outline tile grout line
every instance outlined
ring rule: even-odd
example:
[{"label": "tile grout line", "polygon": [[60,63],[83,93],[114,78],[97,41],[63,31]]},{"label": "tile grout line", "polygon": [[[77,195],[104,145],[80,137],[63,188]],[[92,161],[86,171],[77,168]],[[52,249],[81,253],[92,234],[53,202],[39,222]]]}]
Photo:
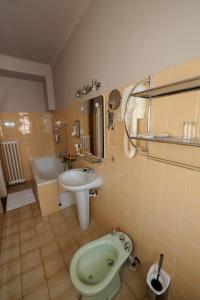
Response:
[{"label": "tile grout line", "polygon": [[[48,285],[48,281],[45,269],[44,262],[42,257],[41,248],[39,244],[37,245],[39,246],[38,249],[39,247],[40,256],[44,272],[44,274],[46,281],[45,282],[47,287],[49,298],[50,299],[52,299],[50,293],[49,286]],[[36,224],[35,226],[36,234],[36,235],[38,239],[38,234],[36,228]],[[40,224],[42,224],[41,222]]]},{"label": "tile grout line", "polygon": [[158,236],[159,220],[160,214],[162,201],[163,197],[164,182],[165,168],[165,167],[162,163],[161,166],[161,181],[160,192],[159,199],[158,212],[156,224],[156,230],[155,237],[156,241],[158,240]]},{"label": "tile grout line", "polygon": [[[184,202],[182,214],[178,231],[177,243],[175,252],[174,265],[171,281],[172,281],[175,274],[175,267],[177,263],[178,252],[180,240],[182,232],[183,221],[184,219],[186,205],[188,197],[189,187],[189,182],[191,174],[192,171],[188,170],[187,171],[187,182],[185,191]],[[171,296],[172,292],[173,291],[169,290],[169,299]],[[184,295],[181,294],[179,290],[178,292],[185,298]]]},{"label": "tile grout line", "polygon": [[[44,283],[42,283],[42,284],[33,289],[24,295],[24,291],[22,294],[22,298],[23,298],[28,295],[32,293],[35,290],[41,287]],[[27,252],[23,255],[21,256],[25,256],[27,254],[32,253],[30,252],[37,250],[35,249],[33,249]],[[33,223],[34,223],[33,210],[32,205],[31,208]],[[37,237],[36,225],[34,224],[34,230],[36,234]],[[34,269],[36,267],[31,268],[31,269],[27,271],[28,272]],[[40,252],[40,248],[38,246],[37,248],[39,251]],[[21,271],[21,275],[25,274],[26,272],[22,273]],[[46,275],[44,270],[45,279],[46,279]],[[41,253],[40,253],[40,258],[42,262],[41,256]],[[22,223],[28,220],[30,219],[28,219],[22,222]],[[20,266],[21,264],[21,258],[20,260]],[[44,269],[44,265],[42,264],[43,265],[43,269]],[[20,241],[20,245],[21,246],[21,243]],[[30,237],[29,241],[31,239]],[[22,286],[23,288],[23,283]],[[20,249],[22,248],[20,247]],[[38,244],[38,241],[37,242]],[[22,276],[21,277],[22,279]],[[45,282],[46,284],[46,281]]]},{"label": "tile grout line", "polygon": [[[23,287],[22,276],[22,272],[21,259],[21,255],[22,257],[21,252],[21,246],[20,231],[20,217],[19,219],[19,225],[18,223],[19,229],[19,243],[20,255],[19,259],[20,267],[20,274],[21,288],[21,297],[23,300]],[[18,218],[19,216],[19,208],[18,210]]]}]

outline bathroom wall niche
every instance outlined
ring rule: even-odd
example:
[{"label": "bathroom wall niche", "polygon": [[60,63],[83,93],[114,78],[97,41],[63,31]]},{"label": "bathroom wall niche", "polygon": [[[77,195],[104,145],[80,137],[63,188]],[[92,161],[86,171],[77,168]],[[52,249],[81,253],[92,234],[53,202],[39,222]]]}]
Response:
[{"label": "bathroom wall niche", "polygon": [[81,152],[89,155],[94,156],[100,159],[104,158],[104,99],[102,95],[79,103],[80,115],[80,132],[81,148]]}]

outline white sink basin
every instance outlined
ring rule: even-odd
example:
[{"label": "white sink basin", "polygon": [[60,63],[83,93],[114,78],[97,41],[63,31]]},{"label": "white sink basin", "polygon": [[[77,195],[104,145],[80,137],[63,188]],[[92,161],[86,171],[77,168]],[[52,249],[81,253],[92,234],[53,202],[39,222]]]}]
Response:
[{"label": "white sink basin", "polygon": [[101,178],[97,176],[94,170],[87,168],[83,169],[72,169],[65,172],[60,175],[59,174],[58,181],[59,185],[67,191],[74,192],[78,212],[80,227],[82,230],[86,230],[88,228],[89,224],[89,190],[91,189],[95,189],[99,188],[102,184],[103,182]]},{"label": "white sink basin", "polygon": [[62,187],[68,191],[74,192],[75,191],[81,191],[98,188],[102,185],[102,179],[97,176],[95,172],[96,171],[85,169],[72,169],[63,173],[58,177],[58,181],[61,187]]}]

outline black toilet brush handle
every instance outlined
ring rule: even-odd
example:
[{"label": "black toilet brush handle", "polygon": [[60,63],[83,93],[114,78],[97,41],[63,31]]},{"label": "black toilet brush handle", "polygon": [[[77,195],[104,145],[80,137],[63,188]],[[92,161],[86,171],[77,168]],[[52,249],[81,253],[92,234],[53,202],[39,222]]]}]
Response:
[{"label": "black toilet brush handle", "polygon": [[160,254],[159,264],[158,267],[157,280],[159,279],[161,266],[162,266],[163,256],[163,254]]}]

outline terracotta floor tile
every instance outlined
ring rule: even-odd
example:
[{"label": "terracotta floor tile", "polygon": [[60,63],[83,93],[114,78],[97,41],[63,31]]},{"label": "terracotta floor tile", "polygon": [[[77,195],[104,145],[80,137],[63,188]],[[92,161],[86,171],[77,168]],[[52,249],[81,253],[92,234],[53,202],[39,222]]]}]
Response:
[{"label": "terracotta floor tile", "polygon": [[24,221],[20,223],[20,233],[24,232],[28,230],[33,229],[35,228],[34,223],[34,221],[32,217],[31,219],[27,220]]},{"label": "terracotta floor tile", "polygon": [[39,249],[36,249],[22,256],[21,257],[21,272],[24,273],[28,271],[41,264],[42,262]]},{"label": "terracotta floor tile", "polygon": [[89,232],[84,232],[84,233],[76,235],[76,240],[80,247],[93,240],[94,240],[93,235]]},{"label": "terracotta floor tile", "polygon": [[41,221],[43,220],[41,215],[36,215],[38,216],[34,216],[33,220],[34,218],[34,224],[37,225],[43,222]]},{"label": "terracotta floor tile", "polygon": [[76,240],[73,234],[71,233],[67,234],[69,235],[65,235],[61,237],[57,237],[57,241],[59,245],[60,249],[62,249],[75,243],[76,243]]},{"label": "terracotta floor tile", "polygon": [[44,247],[51,244],[56,242],[55,237],[52,232],[47,232],[46,234],[42,235],[41,235],[37,238],[38,244],[40,247]]},{"label": "terracotta floor tile", "polygon": [[134,296],[125,284],[123,284],[120,290],[117,295],[116,294],[115,300],[137,300],[136,296],[135,298]]},{"label": "terracotta floor tile", "polygon": [[20,232],[20,241],[23,242],[29,239],[37,238],[36,237],[36,232],[34,228],[24,231]]},{"label": "terracotta floor tile", "polygon": [[79,228],[79,224],[78,219],[76,216],[71,216],[67,218],[66,219],[67,223],[70,229],[76,227],[74,228]]},{"label": "terracotta floor tile", "polygon": [[73,256],[79,248],[78,244],[76,243],[73,244],[68,246],[66,246],[66,247],[62,249],[62,253],[64,258],[65,263],[68,267],[68,268],[70,267],[70,263]]},{"label": "terracotta floor tile", "polygon": [[66,223],[64,217],[60,212],[56,212],[56,213],[49,215],[49,220],[53,227],[65,224]]},{"label": "terracotta floor tile", "polygon": [[69,234],[69,229],[67,225],[68,224],[64,224],[56,226],[53,227],[53,231],[56,237],[60,237],[61,235],[61,237]]},{"label": "terracotta floor tile", "polygon": [[35,202],[31,204],[32,209],[39,208],[39,204],[38,201]]},{"label": "terracotta floor tile", "polygon": [[18,214],[14,216],[12,216],[10,217],[5,219],[4,226],[6,227],[10,227],[10,226],[15,224],[18,223],[19,223],[19,218]]},{"label": "terracotta floor tile", "polygon": [[78,292],[75,289],[71,288],[71,289],[66,291],[61,295],[57,296],[59,297],[54,297],[53,300],[76,300],[80,299],[79,296]]},{"label": "terracotta floor tile", "polygon": [[59,253],[56,254],[48,258],[43,262],[44,264],[45,273],[47,278],[48,279],[56,275],[63,270],[65,270],[66,269],[64,261],[62,255]]},{"label": "terracotta floor tile", "polygon": [[72,285],[71,280],[69,276],[66,271],[64,271],[60,273],[48,280],[48,285],[50,293],[51,298],[54,299],[58,299],[70,289],[72,288]]},{"label": "terracotta floor tile", "polygon": [[92,231],[92,235],[93,239],[97,239],[105,235],[106,234],[104,230],[100,229],[95,229],[97,230]]},{"label": "terracotta floor tile", "polygon": [[75,216],[77,216],[77,212],[76,205],[72,205],[71,207],[68,207],[61,210],[61,212],[65,218],[67,218],[71,216],[77,217]]},{"label": "terracotta floor tile", "polygon": [[50,243],[50,244],[43,247],[41,247],[41,251],[42,259],[45,260],[51,256],[57,254],[59,254],[60,251],[57,243],[55,242],[54,242]]},{"label": "terracotta floor tile", "polygon": [[21,243],[21,255],[23,255],[34,250],[38,248],[38,242],[37,238],[32,238],[30,239],[29,239]]},{"label": "terracotta floor tile", "polygon": [[24,298],[23,296],[23,300],[49,300],[50,298],[48,288],[46,283],[44,284],[25,296]]},{"label": "terracotta floor tile", "polygon": [[21,299],[22,295],[21,280],[20,276],[18,276],[18,277],[10,281],[6,284],[1,287],[0,290],[0,299],[5,300],[17,300]]},{"label": "terracotta floor tile", "polygon": [[42,219],[43,219],[42,223],[38,224],[35,225],[35,226],[38,236],[43,236],[49,233],[52,233],[52,229],[49,221],[43,217]]},{"label": "terracotta floor tile", "polygon": [[16,259],[7,264],[0,267],[0,286],[1,286],[11,280],[15,278],[20,275],[21,272],[20,267],[20,258]]},{"label": "terracotta floor tile", "polygon": [[29,205],[26,205],[22,207],[19,208],[19,215],[21,215],[25,213],[30,212],[32,211],[32,207],[31,204],[27,204]]},{"label": "terracotta floor tile", "polygon": [[12,246],[2,251],[0,257],[0,266],[6,264],[15,259],[19,257],[20,255],[20,247],[18,244],[14,246]]},{"label": "terracotta floor tile", "polygon": [[6,226],[3,231],[3,237],[5,237],[16,234],[19,234],[19,225],[17,224],[15,224],[13,225],[6,228]]},{"label": "terracotta floor tile", "polygon": [[32,210],[28,211],[24,213],[19,215],[19,219],[21,223],[22,222],[26,220],[31,219],[33,217],[32,212]]},{"label": "terracotta floor tile", "polygon": [[43,265],[40,265],[23,274],[22,275],[22,283],[23,295],[25,295],[29,293],[40,286],[41,285],[45,282],[45,277]]},{"label": "terracotta floor tile", "polygon": [[32,208],[33,216],[37,216],[40,215],[40,211],[39,208],[34,208],[33,210]]},{"label": "terracotta floor tile", "polygon": [[3,238],[2,241],[1,249],[3,250],[8,248],[17,244],[19,244],[20,240],[19,239],[19,234],[16,234],[6,237]]}]

